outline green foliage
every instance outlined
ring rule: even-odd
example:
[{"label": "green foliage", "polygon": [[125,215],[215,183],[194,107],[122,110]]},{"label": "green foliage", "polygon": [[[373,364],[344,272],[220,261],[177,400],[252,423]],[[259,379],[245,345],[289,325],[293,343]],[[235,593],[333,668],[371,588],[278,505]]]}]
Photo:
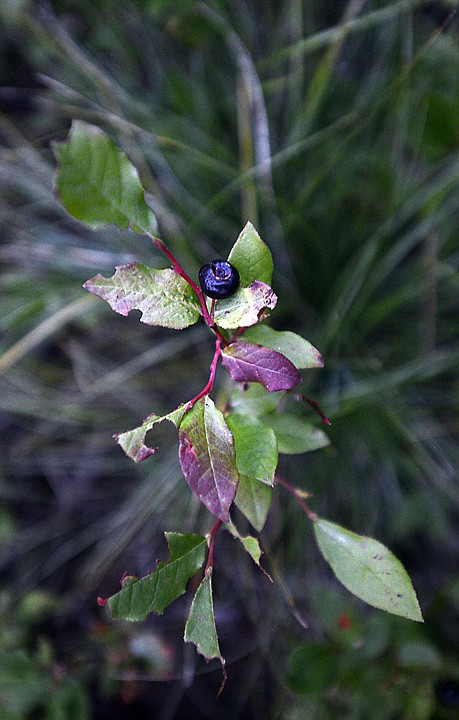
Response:
[{"label": "green foliage", "polygon": [[248,340],[255,343],[266,346],[283,354],[299,369],[323,367],[323,359],[319,352],[306,340],[295,333],[287,331],[277,331],[266,325],[255,325],[247,330],[243,336]]},{"label": "green foliage", "polygon": [[373,539],[360,536],[326,520],[319,519],[314,524],[314,531],[322,553],[340,581],[353,593],[371,605],[412,620],[423,621],[419,605],[410,580],[403,566],[385,546]]},{"label": "green foliage", "polygon": [[183,329],[197,322],[199,318],[199,306],[192,290],[185,280],[171,269],[157,270],[138,264],[117,267],[114,277],[107,279],[97,274],[92,280],[85,282],[84,287],[90,292],[107,301],[111,308],[122,315],[127,315],[132,309],[141,310],[141,321],[150,325],[157,325],[173,329]]},{"label": "green foliage", "polygon": [[[22,101],[12,110],[2,103],[0,188],[2,199],[0,386],[3,418],[0,463],[2,566],[14,590],[49,583],[81,601],[82,617],[97,615],[92,598],[106,587],[105,573],[113,567],[113,584],[126,567],[147,571],[140,560],[160,543],[163,516],[173,529],[207,522],[183,482],[163,424],[153,425],[159,451],[151,461],[134,465],[121,457],[111,438],[113,431],[135,426],[155,408],[161,418],[192,394],[190,375],[198,376],[207,363],[203,327],[173,334],[109,313],[107,305],[81,293],[83,281],[99,272],[108,277],[116,265],[135,263],[162,268],[150,240],[108,227],[91,234],[64,214],[53,196],[49,139],[65,138],[72,117],[101,128],[137,167],[163,238],[193,276],[209,257],[224,257],[249,217],[269,244],[277,266],[272,286],[279,298],[273,327],[306,336],[325,354],[325,371],[304,373],[304,392],[318,398],[332,421],[325,450],[300,457],[280,455],[280,471],[298,487],[313,491],[317,513],[379,538],[403,557],[421,592],[423,608],[453,573],[457,524],[457,311],[457,106],[459,70],[456,19],[438,30],[451,8],[446,4],[385,0],[370,7],[351,4],[344,18],[341,3],[268,2],[261,15],[257,4],[212,2],[61,3],[0,2],[1,103],[12,89]],[[304,638],[302,629],[289,626],[288,603],[263,590],[263,607],[245,588],[255,583],[232,543],[230,552],[222,541],[215,585],[217,599],[244,582],[237,611],[253,619],[259,645],[276,650],[266,655],[276,678],[283,675],[284,649]],[[268,566],[283,568],[297,608],[309,607],[323,579],[323,568],[303,534],[304,518],[277,494],[261,540]],[[254,383],[229,394],[226,384],[213,399],[221,409],[229,398],[229,412],[252,413],[272,429],[284,451],[307,436],[310,419],[303,405]],[[257,530],[264,526],[272,489],[241,478],[235,500]],[[266,716],[283,695],[265,666],[249,666],[244,678],[257,678],[257,706]],[[358,672],[359,701],[353,715],[371,717],[363,696],[375,694],[368,662]],[[349,688],[326,708],[310,709],[310,716],[342,718]],[[448,636],[435,629],[445,648],[458,646],[457,629],[447,613]],[[424,698],[424,686],[400,676],[406,698]],[[297,441],[284,435],[295,424],[305,429]],[[325,621],[315,608],[315,633]],[[446,653],[443,674],[454,673]],[[336,668],[343,650],[332,647]],[[289,696],[284,714],[296,711]],[[37,77],[44,85],[30,94]],[[332,685],[326,699],[337,697]],[[382,701],[380,713],[392,712]],[[397,637],[389,652],[397,654]]]},{"label": "green foliage", "polygon": [[114,617],[123,618],[129,620],[142,620],[151,612],[162,614],[165,608],[185,592],[186,585],[189,580],[199,569],[204,562],[206,542],[204,537],[193,534],[181,534],[168,532],[166,538],[168,543],[170,556],[167,563],[158,562],[156,569],[143,578],[138,579],[127,575],[122,582],[122,589],[117,593],[109,598],[107,602]]},{"label": "green foliage", "polygon": [[276,436],[278,449],[280,453],[291,454],[295,454],[308,452],[325,447],[330,444],[329,438],[324,431],[302,418],[287,412],[283,413],[272,412],[263,416],[263,420],[274,432]]},{"label": "green foliage", "polygon": [[227,418],[227,423],[233,435],[236,452],[236,463],[239,473],[248,476],[272,486],[274,482],[274,475],[278,462],[278,453],[276,437],[273,431],[256,418],[246,414],[231,413]]},{"label": "green foliage", "polygon": [[[273,265],[270,251],[250,224],[243,230],[228,257],[240,271],[242,286],[230,299],[212,302],[210,315],[205,297],[160,240],[155,243],[172,262],[173,268],[159,271],[137,264],[120,267],[109,281],[99,275],[85,284],[85,288],[108,302],[115,312],[125,315],[132,309],[139,309],[146,324],[182,329],[198,320],[200,303],[205,321],[217,336],[209,380],[203,391],[168,415],[148,417],[140,427],[117,436],[117,441],[129,456],[138,463],[155,452],[145,445],[146,432],[167,418],[179,428],[179,463],[188,485],[203,504],[218,519],[210,536],[210,549],[204,577],[193,601],[185,630],[185,640],[192,641],[207,659],[218,658],[224,666],[216,634],[210,578],[215,537],[220,522],[225,522],[258,566],[262,552],[257,539],[251,536],[241,536],[230,520],[230,511],[237,492],[240,474],[246,478],[246,491],[238,503],[246,517],[254,516],[259,528],[265,521],[268,495],[263,497],[262,506],[258,507],[252,481],[273,485],[278,461],[278,435],[281,450],[291,453],[320,448],[328,443],[326,436],[309,425],[299,428],[286,413],[280,423],[271,415],[274,430],[256,417],[241,413],[228,413],[226,418],[210,397],[219,358],[233,380],[240,383],[260,383],[269,393],[289,390],[303,381],[295,362],[307,368],[324,366],[321,355],[311,344],[294,333],[252,329],[252,338],[268,340],[267,346],[238,337],[261,320],[266,309],[272,309],[278,300],[264,280],[271,280]],[[300,500],[309,518],[314,520],[314,530],[319,548],[341,582],[354,594],[374,606],[409,619],[423,621],[419,606],[408,575],[399,561],[380,542],[359,536],[314,515],[301,498],[301,493],[292,488],[292,494]],[[122,589],[107,601],[113,617],[141,621],[151,612],[159,614],[185,591],[187,583],[203,564],[205,537],[167,533],[171,559],[140,579],[126,574],[122,580]],[[108,222],[110,214],[99,213],[99,194],[89,192],[99,181],[102,185],[101,194],[107,195],[104,187],[111,177],[112,157],[128,171],[130,163],[97,133],[97,162],[110,170],[105,173],[89,173],[84,203],[87,221],[97,216]],[[71,169],[80,152],[95,153],[92,142],[84,143],[85,129],[80,127],[75,141],[75,129],[67,145],[78,148],[68,156],[60,150],[57,184],[64,197],[72,193]],[[118,195],[123,197],[123,208],[128,215],[134,216],[138,198],[131,199],[129,186],[124,190],[121,177]],[[221,331],[237,329],[234,337],[228,338]],[[93,129],[87,128],[89,139],[93,137]],[[79,191],[85,180],[79,178]],[[289,357],[280,352],[286,349]]]},{"label": "green foliage", "polygon": [[54,152],[60,163],[61,170],[57,178],[56,187],[61,201],[69,213],[94,229],[112,223],[121,229],[132,228],[135,232],[156,233],[156,220],[152,211],[145,202],[143,189],[140,184],[137,172],[124,153],[120,152],[112,140],[96,126],[74,120],[67,142],[54,145]]},{"label": "green foliage", "polygon": [[268,247],[262,240],[252,223],[248,222],[240,234],[236,242],[233,246],[228,257],[228,261],[232,263],[239,271],[242,287],[249,287],[253,281],[260,281],[268,285],[271,284],[274,267],[271,253]]},{"label": "green foliage", "polygon": [[203,578],[193,599],[190,611],[185,628],[184,640],[195,644],[198,652],[204,656],[206,660],[217,658],[224,666],[224,660],[220,651],[214,617],[211,576],[210,575]]},{"label": "green foliage", "polygon": [[237,506],[257,531],[261,531],[265,524],[270,508],[272,500],[272,487],[259,482],[257,478],[252,477],[240,474],[237,492],[234,501]]}]

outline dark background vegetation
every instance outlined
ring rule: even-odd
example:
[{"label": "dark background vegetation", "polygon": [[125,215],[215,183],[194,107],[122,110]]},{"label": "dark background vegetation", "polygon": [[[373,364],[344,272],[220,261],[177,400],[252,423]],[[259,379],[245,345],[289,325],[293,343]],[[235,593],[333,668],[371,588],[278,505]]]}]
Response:
[{"label": "dark background vegetation", "polygon": [[[449,720],[459,714],[458,448],[459,172],[459,26],[454,2],[335,0],[181,0],[3,0],[0,6],[0,221],[1,235],[0,444],[0,711],[2,720],[274,718]],[[248,218],[256,225],[276,258],[274,288],[281,299],[271,324],[303,334],[324,353],[326,364],[323,371],[305,373],[305,391],[318,399],[331,420],[329,448],[282,461],[280,468],[289,481],[315,493],[310,505],[323,516],[383,541],[404,561],[418,593],[427,622],[422,626],[369,609],[341,590],[315,549],[308,520],[279,488],[262,540],[265,565],[277,580],[273,587],[223,532],[218,542],[214,581],[216,619],[229,676],[228,686],[216,705],[221,674],[181,642],[188,597],[178,601],[162,616],[137,625],[113,622],[95,600],[113,593],[124,570],[144,575],[166,551],[163,530],[207,532],[212,524],[179,473],[174,432],[157,431],[158,454],[137,467],[113,444],[112,433],[136,426],[149,412],[166,412],[203,387],[212,352],[201,326],[180,333],[139,325],[136,312],[123,319],[80,288],[97,271],[111,276],[114,265],[137,260],[164,265],[147,240],[111,229],[93,233],[66,215],[53,195],[54,162],[50,142],[64,139],[73,117],[103,126],[136,164],[158,216],[161,235],[194,277],[203,261],[225,256]]]}]

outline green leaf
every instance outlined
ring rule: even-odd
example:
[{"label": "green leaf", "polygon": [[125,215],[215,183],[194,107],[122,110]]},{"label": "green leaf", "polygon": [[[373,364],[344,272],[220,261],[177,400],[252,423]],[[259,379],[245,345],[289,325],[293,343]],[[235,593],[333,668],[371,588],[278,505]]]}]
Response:
[{"label": "green leaf", "polygon": [[95,230],[107,224],[114,224],[121,229],[130,228],[139,233],[156,234],[157,228],[155,216],[146,202],[137,171],[124,153],[118,149],[112,140],[99,127],[80,121],[73,121],[67,141],[54,144],[53,149],[59,165],[56,181],[56,188],[62,203],[69,213]]},{"label": "green leaf", "polygon": [[206,538],[195,534],[165,533],[169,548],[170,557],[167,563],[159,562],[157,568],[146,576],[140,579],[129,576],[120,591],[108,599],[108,604],[112,613],[113,617],[129,620],[142,620],[151,612],[162,614],[165,608],[181,595],[185,593],[186,585],[191,577],[195,574],[204,563],[207,547]]},{"label": "green leaf", "polygon": [[191,489],[199,498],[209,511],[224,522],[229,521],[229,509],[236,493],[239,477],[237,469],[233,436],[221,412],[217,409],[209,396],[205,396],[193,405],[192,409],[186,413],[180,425],[179,434],[179,457],[182,471]]},{"label": "green leaf", "polygon": [[257,419],[247,414],[231,413],[225,418],[234,438],[236,453],[236,464],[239,472],[269,485],[273,485],[274,475],[278,460],[277,441],[273,430]]},{"label": "green leaf", "polygon": [[235,499],[235,504],[256,530],[261,531],[265,524],[270,509],[273,493],[273,489],[269,486],[253,478],[244,475],[240,475],[238,488]]},{"label": "green leaf", "polygon": [[241,327],[248,327],[257,323],[260,315],[265,309],[273,309],[276,305],[277,301],[277,297],[269,285],[259,281],[253,281],[249,287],[240,287],[234,295],[224,300],[217,301],[214,317],[216,324],[223,329],[235,329]]},{"label": "green leaf", "polygon": [[255,279],[270,285],[273,272],[273,262],[270,250],[267,245],[263,242],[258,233],[252,224],[248,222],[240,234],[227,259],[236,267],[239,272],[242,286],[249,286]]},{"label": "green leaf", "polygon": [[323,367],[324,364],[322,356],[319,351],[306,340],[295,333],[288,331],[277,331],[266,325],[262,324],[258,324],[250,328],[244,332],[244,339],[273,349],[283,354],[299,369],[303,369],[319,367]]},{"label": "green leaf", "polygon": [[183,329],[197,322],[200,316],[200,308],[196,295],[188,283],[171,268],[157,270],[139,263],[118,266],[114,275],[108,279],[99,274],[85,283],[83,287],[93,294],[106,301],[114,311],[126,317],[133,308],[142,311],[141,322],[150,325],[157,325],[173,329]]},{"label": "green leaf", "polygon": [[267,391],[261,384],[255,382],[253,383],[242,383],[235,386],[232,390],[230,404],[233,411],[243,413],[247,413],[253,416],[258,417],[274,411],[281,400],[285,395],[285,391],[271,392]]},{"label": "green leaf", "polygon": [[192,603],[189,615],[186,623],[184,637],[185,642],[190,642],[194,643],[198,651],[207,660],[217,658],[221,663],[223,668],[225,661],[220,651],[214,617],[212,592],[211,573],[209,576],[204,578],[198,588]]},{"label": "green leaf", "polygon": [[371,538],[358,535],[329,521],[320,519],[313,523],[315,535],[322,554],[331,567],[339,581],[352,593],[372,606],[415,621],[423,622],[421,611],[410,578],[400,561],[381,543]]},{"label": "green leaf", "polygon": [[271,581],[273,580],[260,564],[260,559],[263,554],[258,539],[250,535],[242,536],[234,524],[230,520],[225,526],[232,536],[239,541],[250,556],[254,562]]},{"label": "green leaf", "polygon": [[180,423],[186,411],[186,404],[182,404],[175,410],[170,413],[163,416],[158,416],[154,414],[149,415],[144,421],[142,425],[132,430],[117,434],[114,437],[116,441],[122,448],[128,457],[138,463],[144,460],[156,452],[156,448],[152,448],[145,445],[145,437],[148,431],[152,429],[154,425],[163,421],[167,420],[178,426]]},{"label": "green leaf", "polygon": [[263,422],[267,424],[275,433],[277,440],[279,453],[294,454],[308,452],[322,448],[330,444],[330,440],[324,432],[310,423],[294,415],[286,413],[278,413],[274,412],[263,416]]}]

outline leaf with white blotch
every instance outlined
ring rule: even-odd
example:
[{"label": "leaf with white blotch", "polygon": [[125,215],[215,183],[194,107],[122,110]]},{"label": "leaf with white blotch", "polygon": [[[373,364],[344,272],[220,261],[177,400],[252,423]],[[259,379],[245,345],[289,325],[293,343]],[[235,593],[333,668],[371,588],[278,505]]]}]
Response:
[{"label": "leaf with white blotch", "polygon": [[220,651],[214,616],[212,590],[211,573],[201,581],[192,603],[187,621],[185,627],[184,640],[195,644],[197,651],[208,661],[212,659],[218,659],[223,667],[225,663]]},{"label": "leaf with white blotch", "polygon": [[56,180],[56,187],[60,200],[69,213],[95,230],[107,224],[113,224],[122,229],[131,228],[137,233],[155,234],[157,230],[156,220],[153,212],[147,204],[137,171],[124,152],[120,151],[111,138],[98,127],[81,121],[73,121],[67,141],[54,144],[53,149],[59,164]]},{"label": "leaf with white blotch", "polygon": [[273,412],[262,417],[263,422],[269,426],[275,433],[277,440],[279,453],[288,454],[296,454],[310,452],[325,447],[330,444],[330,440],[323,430],[315,426],[298,416],[287,413],[279,413]]},{"label": "leaf with white blotch", "polygon": [[194,404],[191,410],[186,413],[180,425],[179,434],[179,457],[182,471],[191,489],[212,514],[224,522],[229,521],[229,509],[235,497],[239,477],[237,469],[233,436],[221,412],[217,409],[209,396],[205,396]]},{"label": "leaf with white blotch", "polygon": [[248,535],[245,536],[241,535],[235,525],[231,521],[225,525],[225,526],[232,536],[239,541],[255,563],[272,582],[272,579],[268,573],[263,568],[260,563],[261,556],[263,555],[258,539],[252,536]]},{"label": "leaf with white blotch", "polygon": [[324,364],[322,356],[318,350],[309,342],[295,333],[288,331],[277,331],[266,325],[262,324],[258,324],[248,329],[244,334],[244,339],[262,345],[269,347],[283,354],[299,369],[322,367]]},{"label": "leaf with white blotch", "polygon": [[139,263],[117,266],[114,276],[106,278],[99,274],[84,284],[86,290],[106,301],[115,312],[125,316],[133,309],[142,311],[141,322],[150,325],[157,325],[173,329],[183,329],[197,322],[200,316],[200,307],[195,293],[186,281],[171,268],[158,270]]},{"label": "leaf with white blotch", "polygon": [[252,223],[248,222],[241,232],[228,257],[228,261],[232,263],[237,269],[239,273],[242,286],[249,286],[255,279],[270,285],[274,267],[270,250],[260,237]]},{"label": "leaf with white blotch", "polygon": [[146,576],[139,579],[129,576],[125,577],[122,581],[122,589],[108,599],[107,603],[114,617],[133,621],[145,619],[148,613],[162,614],[165,608],[185,592],[188,581],[203,565],[207,550],[207,538],[194,534],[165,533],[169,548],[170,557],[167,563],[162,562],[158,563],[157,568]]},{"label": "leaf with white blotch", "polygon": [[270,392],[290,389],[301,382],[301,377],[295,365],[285,356],[270,348],[244,341],[238,341],[225,348],[222,353],[222,364],[235,382],[257,382],[261,384]]},{"label": "leaf with white blotch", "polygon": [[259,281],[253,281],[249,287],[240,287],[236,293],[227,299],[217,301],[214,316],[215,322],[220,328],[227,329],[234,329],[242,327],[248,327],[257,323],[262,312],[267,309],[273,309],[276,305],[277,301],[277,297],[269,285]]},{"label": "leaf with white blotch", "polygon": [[277,466],[278,454],[276,437],[273,430],[256,418],[247,414],[231,413],[226,416],[226,421],[233,435],[236,453],[236,463],[239,473],[253,477],[262,482],[272,486],[274,481],[274,474]]},{"label": "leaf with white blotch", "polygon": [[423,622],[421,611],[410,579],[405,569],[398,559],[383,545],[374,539],[356,534],[327,520],[320,519],[314,522],[314,532],[321,552],[340,582],[352,593],[372,606],[414,621]]},{"label": "leaf with white blotch", "polygon": [[273,488],[253,478],[241,474],[235,499],[235,504],[255,529],[260,532],[264,526],[271,506],[273,494]]},{"label": "leaf with white blotch", "polygon": [[145,437],[148,431],[152,429],[157,423],[161,423],[165,419],[177,426],[179,425],[186,411],[186,404],[183,404],[173,411],[163,416],[152,414],[147,417],[141,426],[125,432],[114,435],[116,441],[121,447],[127,456],[137,463],[141,462],[156,452],[156,448],[149,447],[145,443]]}]

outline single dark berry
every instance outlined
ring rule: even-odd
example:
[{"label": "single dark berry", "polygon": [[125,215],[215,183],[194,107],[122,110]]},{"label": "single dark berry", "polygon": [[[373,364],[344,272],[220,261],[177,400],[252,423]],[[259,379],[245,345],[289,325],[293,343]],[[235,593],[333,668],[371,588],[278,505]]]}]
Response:
[{"label": "single dark berry", "polygon": [[235,293],[239,285],[240,279],[238,270],[229,262],[222,260],[216,259],[202,266],[199,271],[199,280],[203,293],[209,297],[215,299],[224,299],[229,297]]}]

